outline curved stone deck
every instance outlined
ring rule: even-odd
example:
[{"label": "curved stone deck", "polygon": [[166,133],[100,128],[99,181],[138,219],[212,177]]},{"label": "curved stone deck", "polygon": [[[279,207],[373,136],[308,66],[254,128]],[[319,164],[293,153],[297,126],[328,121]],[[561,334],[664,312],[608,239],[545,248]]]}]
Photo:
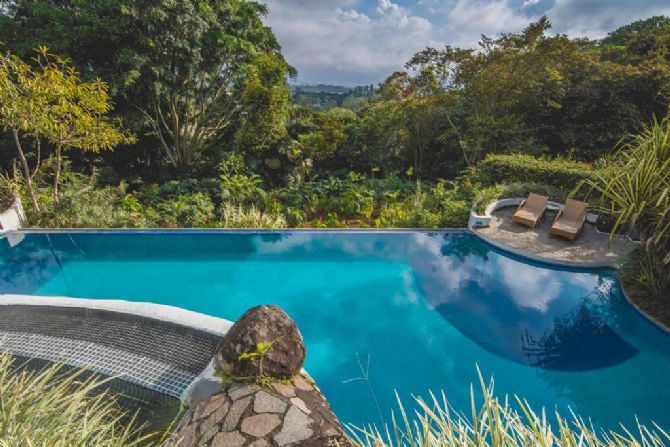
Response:
[{"label": "curved stone deck", "polygon": [[575,241],[570,241],[549,234],[549,230],[554,219],[556,213],[548,210],[541,224],[534,229],[512,222],[512,216],[517,208],[507,207],[494,212],[490,227],[480,228],[473,230],[485,240],[521,255],[545,261],[568,265],[602,267],[616,267],[620,262],[623,256],[635,246],[628,238],[618,237],[614,238],[610,243],[608,234],[598,232],[593,225],[586,223],[583,231]]}]

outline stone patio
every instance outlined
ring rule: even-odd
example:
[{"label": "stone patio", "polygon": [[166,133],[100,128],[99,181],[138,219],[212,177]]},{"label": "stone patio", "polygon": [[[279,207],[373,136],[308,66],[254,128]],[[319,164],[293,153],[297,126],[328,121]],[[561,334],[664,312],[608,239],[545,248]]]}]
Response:
[{"label": "stone patio", "polygon": [[616,266],[624,255],[632,249],[635,244],[626,238],[616,236],[610,243],[608,234],[599,233],[592,224],[586,223],[584,229],[575,241],[570,241],[548,234],[556,214],[556,211],[547,211],[542,222],[534,230],[513,222],[512,217],[516,209],[515,207],[508,207],[495,211],[489,227],[475,229],[477,233],[494,244],[503,246],[521,254],[527,254],[535,258],[575,265]]}]

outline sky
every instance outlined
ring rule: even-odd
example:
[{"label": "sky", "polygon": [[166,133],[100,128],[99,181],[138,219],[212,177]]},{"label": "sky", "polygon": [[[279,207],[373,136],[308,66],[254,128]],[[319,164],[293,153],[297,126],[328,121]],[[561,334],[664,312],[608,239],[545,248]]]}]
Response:
[{"label": "sky", "polygon": [[264,0],[270,12],[265,20],[277,36],[286,58],[298,71],[298,82],[323,83],[349,86],[379,83],[393,72],[401,69],[414,53],[428,46],[440,48],[446,44],[474,48],[482,34],[494,37],[503,32],[519,32],[531,22],[544,15],[548,16],[553,26],[552,33],[565,33],[572,37],[600,38],[623,24],[655,15],[670,15],[670,0]]}]

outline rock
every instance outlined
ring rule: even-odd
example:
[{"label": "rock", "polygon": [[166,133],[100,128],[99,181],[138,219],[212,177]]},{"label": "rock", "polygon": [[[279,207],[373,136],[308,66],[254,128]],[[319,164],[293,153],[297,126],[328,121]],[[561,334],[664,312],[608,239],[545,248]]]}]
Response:
[{"label": "rock", "polygon": [[271,447],[271,446],[270,442],[265,439],[260,439],[256,440],[247,446],[248,447]]},{"label": "rock", "polygon": [[291,403],[297,407],[306,414],[310,415],[311,411],[307,407],[304,401],[298,397],[294,397],[290,399]]},{"label": "rock", "polygon": [[222,427],[223,431],[229,431],[234,430],[237,426],[241,417],[244,413],[249,405],[251,401],[252,397],[248,396],[233,402],[229,410]]},{"label": "rock", "polygon": [[228,412],[229,404],[224,399],[219,407],[212,411],[211,415],[201,423],[201,435],[205,436],[204,433],[209,431],[217,426],[221,422]]},{"label": "rock", "polygon": [[186,447],[191,447],[196,439],[196,427],[193,425],[192,425],[186,427],[177,438],[177,442],[173,445],[177,446]]},{"label": "rock", "polygon": [[242,397],[254,393],[261,388],[256,385],[250,385],[238,383],[234,383],[236,384],[232,384],[228,390],[228,394],[233,401],[237,400]]},{"label": "rock", "polygon": [[203,379],[197,381],[188,392],[187,403],[189,407],[195,407],[198,403],[206,401],[211,397],[221,391],[221,380],[209,380]]},{"label": "rock", "polygon": [[281,447],[290,444],[305,440],[312,436],[313,431],[311,427],[312,419],[295,406],[291,406],[285,416],[283,425],[281,431],[274,437],[274,441]]},{"label": "rock", "polygon": [[263,359],[263,373],[271,378],[286,379],[292,378],[300,372],[305,358],[306,352],[302,337],[296,325],[281,308],[272,305],[256,306],[244,313],[224,337],[217,353],[216,358],[217,366],[225,373],[240,377],[256,377],[260,375],[259,360],[245,359],[239,360],[240,355],[257,351],[257,345],[261,342],[275,342]]},{"label": "rock", "polygon": [[275,383],[273,383],[272,386],[276,392],[285,397],[294,397],[295,395],[295,391],[293,386],[292,385],[279,382]]},{"label": "rock", "polygon": [[256,438],[263,437],[271,432],[281,424],[281,418],[276,414],[263,413],[265,414],[259,414],[245,418],[242,422],[241,427],[241,431]]},{"label": "rock", "polygon": [[206,417],[213,413],[216,410],[222,407],[224,404],[226,397],[224,394],[218,394],[210,399],[206,404],[202,412],[201,417]]},{"label": "rock", "polygon": [[304,391],[312,391],[314,387],[309,383],[301,376],[300,376],[295,379],[295,384],[296,388],[297,388]]},{"label": "rock", "polygon": [[254,411],[257,413],[282,413],[286,410],[287,404],[279,398],[272,395],[265,391],[260,391],[256,393],[254,403]]},{"label": "rock", "polygon": [[207,431],[203,433],[200,437],[199,441],[200,445],[204,445],[205,444],[210,440],[218,433],[219,433],[219,428],[218,426],[214,426]]},{"label": "rock", "polygon": [[211,447],[242,447],[246,440],[240,433],[238,430],[233,432],[226,432],[217,434],[214,438],[212,442]]}]

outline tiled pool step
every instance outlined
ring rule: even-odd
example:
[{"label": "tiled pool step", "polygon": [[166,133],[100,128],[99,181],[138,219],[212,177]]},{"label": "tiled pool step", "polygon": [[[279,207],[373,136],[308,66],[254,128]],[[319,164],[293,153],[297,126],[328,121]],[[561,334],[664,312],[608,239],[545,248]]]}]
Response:
[{"label": "tiled pool step", "polygon": [[8,352],[21,357],[41,359],[89,369],[95,372],[114,377],[173,397],[182,398],[187,389],[210,362],[222,336],[192,327],[126,313],[97,309],[40,305],[11,304],[0,306],[0,352]]}]

